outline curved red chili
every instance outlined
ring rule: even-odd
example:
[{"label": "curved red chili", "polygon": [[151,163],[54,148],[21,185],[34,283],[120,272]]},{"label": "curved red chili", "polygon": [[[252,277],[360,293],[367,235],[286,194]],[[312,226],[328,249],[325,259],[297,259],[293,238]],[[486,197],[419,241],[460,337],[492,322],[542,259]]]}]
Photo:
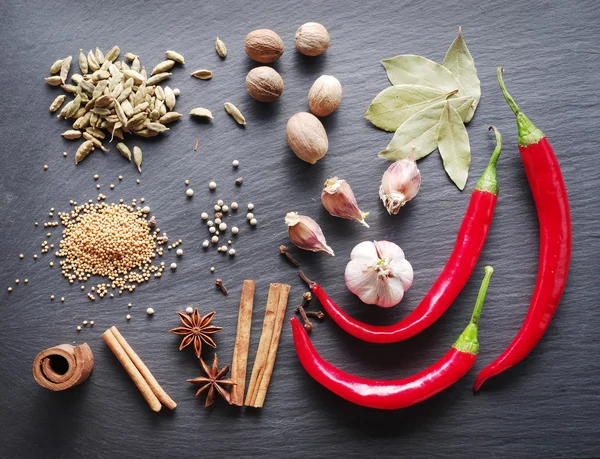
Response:
[{"label": "curved red chili", "polygon": [[362,340],[374,343],[392,343],[407,339],[419,333],[437,321],[450,306],[464,287],[473,271],[485,242],[491,223],[498,195],[498,183],[496,177],[496,165],[502,149],[502,137],[495,128],[491,127],[495,132],[497,144],[487,167],[477,183],[457,236],[455,246],[444,268],[422,301],[407,317],[393,325],[379,326],[366,324],[353,318],[343,311],[325,292],[320,286],[302,275],[333,321],[350,334]]},{"label": "curved red chili", "polygon": [[571,252],[571,225],[568,199],[559,164],[550,144],[546,138],[521,111],[506,89],[501,74],[504,69],[498,67],[497,76],[501,90],[509,105],[517,117],[519,149],[536,206],[540,230],[540,253],[537,279],[527,315],[521,329],[505,351],[493,362],[482,370],[475,381],[474,390],[478,391],[486,380],[517,364],[529,354],[545,333],[556,310],[566,284]]},{"label": "curved red chili", "polygon": [[304,328],[296,318],[291,319],[295,348],[301,364],[311,377],[337,395],[355,404],[366,407],[380,409],[397,409],[407,407],[425,400],[454,384],[470,370],[476,359],[479,349],[477,334],[478,324],[493,268],[487,266],[470,322],[453,346],[440,360],[415,375],[400,380],[373,380],[362,378],[348,374],[328,363],[316,352]]}]

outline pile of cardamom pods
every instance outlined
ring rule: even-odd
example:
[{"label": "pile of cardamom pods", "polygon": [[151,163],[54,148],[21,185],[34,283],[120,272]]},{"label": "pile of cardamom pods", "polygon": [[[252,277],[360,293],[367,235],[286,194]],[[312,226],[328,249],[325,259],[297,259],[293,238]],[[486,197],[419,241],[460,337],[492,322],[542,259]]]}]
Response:
[{"label": "pile of cardamom pods", "polygon": [[[50,68],[51,76],[45,79],[49,85],[58,86],[75,97],[64,106],[65,95],[58,95],[50,106],[50,111],[55,112],[62,108],[58,116],[67,119],[73,119],[73,128],[62,133],[63,137],[70,139],[85,139],[76,152],[75,162],[78,163],[96,148],[108,151],[102,142],[106,137],[103,129],[111,135],[110,142],[115,138],[123,139],[125,133],[133,134],[144,137],[152,137],[169,130],[166,125],[178,119],[183,115],[174,111],[178,90],[173,90],[167,86],[161,88],[158,84],[173,74],[168,72],[176,63],[184,64],[184,57],[175,51],[166,51],[166,59],[154,67],[149,78],[145,69],[141,67],[139,57],[130,53],[125,54],[127,61],[117,61],[121,50],[116,45],[105,54],[98,48],[86,54],[80,49],[78,62],[81,73],[72,73],[70,83],[66,82],[71,68],[72,56],[57,60]],[[128,159],[133,158],[125,144],[120,144],[119,152]],[[141,159],[140,153],[137,166],[140,171]]]}]

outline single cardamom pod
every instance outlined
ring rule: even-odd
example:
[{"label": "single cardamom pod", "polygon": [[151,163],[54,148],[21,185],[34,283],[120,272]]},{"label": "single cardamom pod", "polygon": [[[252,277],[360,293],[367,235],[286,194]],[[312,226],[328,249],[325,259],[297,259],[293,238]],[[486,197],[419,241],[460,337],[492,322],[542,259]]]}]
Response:
[{"label": "single cardamom pod", "polygon": [[217,37],[215,45],[216,51],[217,53],[221,58],[225,58],[227,55],[227,49],[225,44],[222,40]]},{"label": "single cardamom pod", "polygon": [[156,86],[155,89],[155,95],[158,100],[163,101],[165,100],[165,94],[163,88],[160,86]]},{"label": "single cardamom pod", "polygon": [[80,74],[74,73],[71,77],[72,82],[78,85],[83,81],[83,76]]},{"label": "single cardamom pod", "polygon": [[157,136],[160,133],[144,128],[140,128],[142,129],[134,130],[135,134],[141,137],[147,137],[145,138],[153,137]]},{"label": "single cardamom pod", "polygon": [[130,52],[126,52],[128,53],[125,53],[125,58],[130,61],[133,61],[137,56],[134,54]]},{"label": "single cardamom pod", "polygon": [[52,113],[57,111],[63,103],[66,97],[66,96],[61,94],[56,97],[51,104],[49,109]]},{"label": "single cardamom pod", "polygon": [[54,86],[60,86],[63,82],[60,76],[56,75],[53,76],[47,77],[46,76],[45,80],[49,85]]},{"label": "single cardamom pod", "polygon": [[127,118],[122,108],[122,107],[118,101],[115,101],[115,105],[114,106],[115,112],[119,120],[122,124],[125,129],[127,128],[128,122]]},{"label": "single cardamom pod", "polygon": [[158,122],[149,122],[145,123],[145,128],[156,132],[161,133],[170,130],[169,128]]},{"label": "single cardamom pod", "polygon": [[77,92],[77,86],[70,84],[62,84],[61,87],[63,90],[72,94],[76,94]]},{"label": "single cardamom pod", "polygon": [[61,135],[66,139],[72,140],[73,139],[78,139],[82,137],[82,132],[78,130],[66,130],[68,131],[64,131]]},{"label": "single cardamom pod", "polygon": [[103,95],[96,99],[95,100],[95,106],[98,107],[106,107],[112,103],[113,99],[112,95]]},{"label": "single cardamom pod", "polygon": [[228,102],[224,103],[224,107],[227,113],[230,114],[237,123],[244,126],[246,125],[246,121],[244,117],[238,108],[234,105]]},{"label": "single cardamom pod", "polygon": [[151,77],[157,74],[166,72],[171,69],[174,65],[176,61],[169,59],[166,60],[161,62],[154,67],[151,73]]},{"label": "single cardamom pod", "polygon": [[162,72],[164,73],[159,73],[152,76],[148,79],[146,83],[148,86],[157,84],[168,78],[168,77],[172,75],[172,73],[168,72]]},{"label": "single cardamom pod", "polygon": [[115,45],[111,50],[109,50],[105,56],[105,59],[111,62],[114,62],[118,57],[120,53],[120,49],[119,47]]},{"label": "single cardamom pod", "polygon": [[133,148],[133,161],[136,166],[137,167],[139,172],[141,173],[142,169],[141,170],[142,160],[142,151],[139,147],[135,146]]},{"label": "single cardamom pod", "polygon": [[100,62],[99,64],[92,50],[90,50],[87,55],[88,66],[89,68],[92,72],[97,71],[100,69]]},{"label": "single cardamom pod", "polygon": [[104,132],[99,129],[90,127],[86,127],[86,132],[95,137],[98,139],[105,139],[106,135]]},{"label": "single cardamom pod", "polygon": [[78,58],[78,62],[81,73],[85,75],[86,74],[88,73],[88,62],[85,54],[84,53],[82,49],[80,49],[80,52]]},{"label": "single cardamom pod", "polygon": [[131,152],[125,143],[119,142],[116,146],[120,154],[124,157],[130,161],[131,161],[132,156]]},{"label": "single cardamom pod", "polygon": [[105,61],[105,57],[102,51],[97,47],[95,51],[95,58],[99,65],[103,65]]},{"label": "single cardamom pod", "polygon": [[77,164],[87,157],[89,153],[93,151],[94,145],[91,141],[84,141],[79,147],[76,152],[75,159],[75,163]]},{"label": "single cardamom pod", "polygon": [[134,115],[145,111],[148,109],[149,105],[149,103],[148,102],[144,102],[140,104],[135,106],[133,110],[133,113]]},{"label": "single cardamom pod", "polygon": [[212,72],[209,70],[205,69],[201,69],[193,72],[191,75],[196,78],[204,80],[207,80],[212,78]]},{"label": "single cardamom pod", "polygon": [[89,126],[90,120],[91,112],[87,112],[86,114],[81,117],[76,119],[76,120],[73,124],[73,128],[76,129],[83,129]]},{"label": "single cardamom pod", "polygon": [[165,103],[169,110],[173,110],[176,104],[176,98],[173,91],[170,87],[166,86],[164,89],[165,99]]},{"label": "single cardamom pod", "polygon": [[125,101],[119,103],[121,103],[121,106],[126,116],[129,118],[133,116],[133,108],[129,100],[123,100]]},{"label": "single cardamom pod", "polygon": [[134,84],[138,84],[138,85],[145,81],[145,78],[141,74],[136,71],[130,69],[128,70],[123,70],[122,72],[126,77],[131,78],[133,79],[134,83]]},{"label": "single cardamom pod", "polygon": [[159,118],[159,122],[163,124],[168,124],[177,120],[181,118],[183,114],[176,112],[169,112]]},{"label": "single cardamom pod", "polygon": [[67,110],[63,116],[65,117],[63,118],[70,118],[74,116],[76,114],[80,107],[81,103],[81,96],[77,95],[74,100],[70,102],[70,105],[69,110]]},{"label": "single cardamom pod", "polygon": [[[137,57],[132,61],[130,69],[136,72],[139,72],[141,68],[141,64],[139,58]],[[124,70],[123,68],[122,70]]]},{"label": "single cardamom pod", "polygon": [[184,58],[181,54],[171,50],[167,50],[165,53],[166,57],[169,59],[181,64],[184,64]]},{"label": "single cardamom pod", "polygon": [[60,77],[63,84],[65,83],[68,76],[68,74],[70,70],[72,60],[72,56],[67,56],[69,57],[65,58],[61,66],[60,73]]},{"label": "single cardamom pod", "polygon": [[61,69],[64,59],[58,59],[51,65],[50,70],[51,75],[54,75],[59,73]]},{"label": "single cardamom pod", "polygon": [[213,119],[213,116],[211,111],[205,108],[199,107],[195,108],[190,111],[190,115],[198,117],[205,118]]}]

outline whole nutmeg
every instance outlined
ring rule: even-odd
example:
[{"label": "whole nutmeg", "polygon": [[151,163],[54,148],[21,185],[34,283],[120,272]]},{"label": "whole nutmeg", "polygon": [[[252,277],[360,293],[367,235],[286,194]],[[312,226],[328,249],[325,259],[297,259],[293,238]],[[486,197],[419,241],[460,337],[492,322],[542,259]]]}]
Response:
[{"label": "whole nutmeg", "polygon": [[277,71],[270,67],[265,66],[261,66],[251,70],[246,77],[246,88],[249,94],[255,99],[261,102],[272,102],[279,98],[283,91],[284,87],[283,79]]},{"label": "whole nutmeg", "polygon": [[317,56],[323,54],[328,49],[330,41],[330,37],[328,32],[324,26],[318,23],[310,22],[301,26],[297,31],[295,35],[295,48],[301,53],[308,56]]},{"label": "whole nutmeg", "polygon": [[289,146],[300,159],[309,163],[314,164],[319,160],[324,157],[328,149],[328,138],[324,127],[318,118],[311,114],[306,112],[300,112],[293,115],[288,121],[286,129],[286,135]]},{"label": "whole nutmeg", "polygon": [[342,95],[342,86],[338,79],[329,75],[322,75],[315,81],[308,94],[308,102],[310,110],[314,115],[322,117],[330,114],[337,109],[341,101]]},{"label": "whole nutmeg", "polygon": [[267,29],[260,29],[250,32],[245,39],[245,51],[250,58],[261,63],[271,63],[277,60],[284,53],[284,44],[278,34],[271,30]]}]

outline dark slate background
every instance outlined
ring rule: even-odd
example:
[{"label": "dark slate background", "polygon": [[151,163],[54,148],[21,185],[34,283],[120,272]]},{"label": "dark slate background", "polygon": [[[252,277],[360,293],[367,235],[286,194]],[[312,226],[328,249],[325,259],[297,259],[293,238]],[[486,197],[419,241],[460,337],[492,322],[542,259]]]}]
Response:
[{"label": "dark slate background", "polygon": [[[0,19],[1,144],[0,209],[2,224],[0,278],[0,458],[225,457],[466,457],[598,457],[600,448],[598,275],[598,190],[600,7],[595,1],[548,1],[376,2],[360,1],[201,2],[197,1],[4,2]],[[242,280],[257,280],[250,363],[256,352],[269,282],[292,284],[288,318],[305,288],[278,253],[278,245],[287,242],[283,216],[293,210],[313,216],[321,225],[337,257],[294,251],[308,274],[318,280],[352,315],[373,323],[394,323],[416,306],[438,274],[450,251],[470,194],[495,145],[487,125],[493,123],[503,132],[506,146],[498,168],[501,192],[491,232],[474,275],[451,309],[433,327],[408,342],[379,347],[350,338],[330,322],[316,325],[311,339],[325,358],[349,372],[376,379],[407,376],[431,364],[446,352],[467,323],[486,263],[496,267],[479,331],[482,351],[473,371],[449,390],[415,407],[394,412],[380,412],[353,406],[328,392],[309,378],[296,360],[287,319],[264,410],[239,409],[220,403],[207,410],[186,379],[201,374],[191,351],[177,352],[178,338],[166,332],[178,323],[175,312],[191,306],[218,311],[214,323],[225,328],[218,336],[218,352],[222,362],[231,360]],[[419,163],[423,178],[421,193],[398,216],[388,217],[376,196],[380,178],[388,163],[375,157],[392,136],[372,127],[362,116],[373,97],[388,84],[380,59],[411,52],[441,62],[460,25],[476,62],[484,96],[469,129],[473,157],[467,189],[461,194],[446,177],[437,152]],[[196,105],[213,109],[215,121],[205,125],[183,117],[165,136],[153,141],[136,140],[146,153],[141,177],[112,147],[110,153],[95,152],[77,168],[73,161],[76,145],[59,137],[67,125],[46,111],[58,91],[43,82],[53,60],[98,46],[106,51],[115,44],[138,55],[150,70],[169,48],[185,54],[186,66],[176,68],[168,85],[182,89],[176,109],[185,114]],[[125,296],[93,302],[48,266],[51,254],[33,260],[46,231],[32,223],[46,221],[48,209],[67,210],[70,198],[82,202],[97,195],[92,176],[97,173],[108,200],[145,198],[164,231],[185,241],[179,268]],[[497,88],[495,68],[504,65],[507,85],[523,109],[554,144],[570,197],[573,225],[573,254],[569,281],[560,306],[544,339],[525,362],[491,382],[476,397],[470,392],[476,373],[504,349],[522,323],[536,278],[539,225],[518,153],[514,119]],[[392,240],[402,246],[415,271],[415,283],[400,306],[386,311],[361,304],[345,287],[342,274],[354,244],[366,240]],[[314,167],[298,160],[285,144],[285,123],[293,113],[307,109],[306,93],[320,74],[333,74],[342,82],[344,94],[339,111],[324,120],[330,143],[329,154]],[[287,51],[274,66],[286,80],[283,97],[271,106],[257,103],[244,92],[245,73],[256,65],[243,54],[243,37],[255,28],[272,28],[282,37]],[[88,382],[62,394],[39,388],[31,376],[31,361],[40,350],[55,344],[85,342],[91,345],[97,364]],[[116,324],[179,405],[175,412],[152,413],[99,335]],[[219,198],[255,203],[259,226],[251,232],[241,212],[227,222],[241,225],[234,260],[200,248],[208,233],[198,217]],[[334,174],[349,180],[363,210],[370,211],[371,229],[328,216],[319,203],[322,181]],[[295,30],[306,21],[321,21],[331,33],[331,47],[324,56],[312,59],[298,55],[292,47]],[[239,128],[221,109],[226,100],[239,106],[249,121],[246,129]],[[213,50],[216,35],[226,42],[230,54],[222,62]],[[189,72],[202,67],[214,70],[212,81],[195,81]],[[231,288],[227,298],[213,288],[217,275]],[[184,179],[190,179],[196,195],[190,200],[184,196]],[[85,318],[97,323],[78,334],[74,327]],[[213,195],[206,186],[212,179],[220,185]],[[14,286],[14,278],[29,278],[29,285]],[[232,184],[238,174],[245,178],[241,189]],[[230,168],[233,158],[242,162],[238,173]],[[145,316],[146,306],[157,310],[153,318]],[[65,304],[48,298],[66,296]]]}]

